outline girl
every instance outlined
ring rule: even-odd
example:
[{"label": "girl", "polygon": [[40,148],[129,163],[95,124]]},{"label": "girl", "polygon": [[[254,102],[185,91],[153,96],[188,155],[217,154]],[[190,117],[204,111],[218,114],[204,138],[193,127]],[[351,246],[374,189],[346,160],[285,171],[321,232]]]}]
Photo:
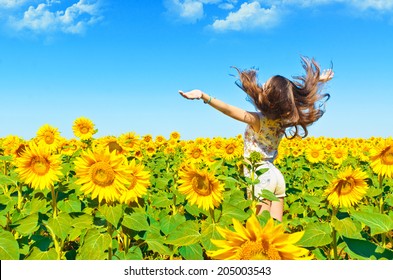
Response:
[{"label": "girl", "polygon": [[[240,71],[236,67],[241,81],[236,83],[247,95],[248,100],[252,102],[258,112],[249,112],[228,104],[209,95],[198,89],[186,92],[178,91],[186,99],[201,99],[207,104],[232,118],[247,124],[244,136],[244,156],[246,160],[254,150],[262,155],[261,167],[269,169],[259,177],[260,182],[255,186],[254,193],[256,198],[263,189],[267,189],[275,194],[279,201],[260,201],[257,206],[257,215],[265,210],[269,211],[271,216],[280,221],[282,220],[285,194],[285,183],[283,175],[273,164],[281,140],[284,135],[291,140],[297,136],[306,137],[308,133],[307,127],[319,119],[324,113],[322,106],[317,106],[319,101],[330,98],[330,94],[320,94],[323,84],[332,79],[334,74],[331,68],[321,73],[320,68],[315,60],[302,57],[301,61],[306,74],[302,76],[294,77],[294,82],[280,75],[273,76],[262,85],[257,82],[257,72],[253,70]],[[292,133],[288,134],[287,128],[292,128]],[[246,169],[244,175],[249,175]]]}]

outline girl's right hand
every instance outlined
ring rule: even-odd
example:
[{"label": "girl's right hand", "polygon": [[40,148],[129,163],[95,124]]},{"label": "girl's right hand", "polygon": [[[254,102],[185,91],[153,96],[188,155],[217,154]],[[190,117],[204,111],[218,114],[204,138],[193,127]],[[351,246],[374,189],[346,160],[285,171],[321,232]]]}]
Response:
[{"label": "girl's right hand", "polygon": [[201,90],[195,89],[196,90],[187,91],[189,92],[184,92],[180,90],[179,91],[179,92],[184,98],[192,100],[194,99],[198,99],[202,98],[203,92]]}]

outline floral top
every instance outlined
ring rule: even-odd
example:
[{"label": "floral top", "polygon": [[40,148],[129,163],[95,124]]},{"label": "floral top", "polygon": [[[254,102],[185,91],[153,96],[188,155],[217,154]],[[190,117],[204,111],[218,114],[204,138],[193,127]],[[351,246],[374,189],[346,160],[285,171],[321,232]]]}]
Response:
[{"label": "floral top", "polygon": [[260,118],[260,132],[255,132],[250,125],[247,126],[244,135],[244,157],[246,158],[250,156],[251,152],[255,151],[261,153],[263,160],[273,162],[277,155],[278,147],[282,138],[284,134],[281,128],[280,121],[278,120],[271,120],[264,116],[259,112],[258,114]]}]

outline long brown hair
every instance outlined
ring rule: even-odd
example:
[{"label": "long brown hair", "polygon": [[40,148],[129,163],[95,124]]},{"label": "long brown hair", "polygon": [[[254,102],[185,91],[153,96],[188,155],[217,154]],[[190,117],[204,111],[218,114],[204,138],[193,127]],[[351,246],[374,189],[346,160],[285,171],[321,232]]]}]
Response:
[{"label": "long brown hair", "polygon": [[[301,62],[303,67],[306,72],[305,76],[295,76],[293,81],[279,75],[274,76],[269,79],[265,86],[261,86],[258,82],[257,77],[257,71],[253,69],[241,71],[235,67],[239,74],[240,81],[236,83],[252,100],[255,105],[267,118],[281,121],[283,131],[288,139],[293,138],[297,136],[306,137],[308,133],[307,127],[319,119],[325,113],[324,106],[325,102],[330,98],[330,94],[321,94],[322,85],[325,81],[320,81],[320,67],[314,59],[310,59],[306,57],[301,57]],[[286,128],[295,128],[289,137],[286,132]],[[301,130],[303,130],[303,134],[301,136]]]}]

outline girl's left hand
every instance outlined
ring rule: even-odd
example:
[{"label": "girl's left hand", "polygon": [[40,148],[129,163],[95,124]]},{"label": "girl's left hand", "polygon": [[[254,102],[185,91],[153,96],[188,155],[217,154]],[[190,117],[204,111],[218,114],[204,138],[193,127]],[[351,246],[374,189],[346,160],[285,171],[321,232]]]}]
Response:
[{"label": "girl's left hand", "polygon": [[179,92],[184,98],[193,100],[194,99],[200,99],[202,97],[203,93],[201,90],[195,89],[196,90],[187,91],[189,92],[184,92],[180,90],[179,91]]}]

